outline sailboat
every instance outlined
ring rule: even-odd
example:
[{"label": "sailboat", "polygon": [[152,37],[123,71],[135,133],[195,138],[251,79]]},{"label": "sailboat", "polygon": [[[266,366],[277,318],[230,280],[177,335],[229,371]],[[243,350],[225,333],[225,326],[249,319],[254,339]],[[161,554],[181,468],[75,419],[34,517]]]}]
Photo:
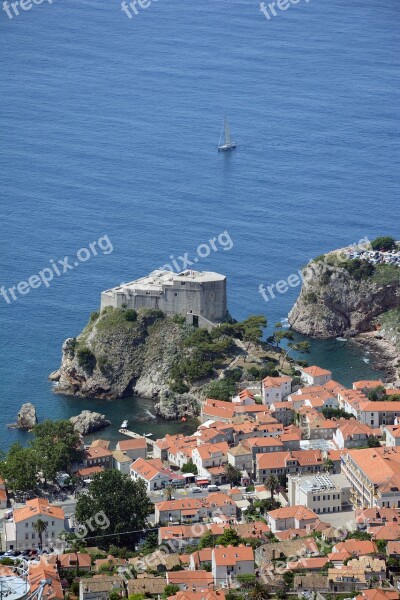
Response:
[{"label": "sailboat", "polygon": [[[219,141],[218,146],[218,151],[227,151],[232,150],[236,148],[236,144],[231,140],[230,128],[227,120],[225,116],[222,127]],[[224,142],[221,143],[222,138],[224,138]]]}]

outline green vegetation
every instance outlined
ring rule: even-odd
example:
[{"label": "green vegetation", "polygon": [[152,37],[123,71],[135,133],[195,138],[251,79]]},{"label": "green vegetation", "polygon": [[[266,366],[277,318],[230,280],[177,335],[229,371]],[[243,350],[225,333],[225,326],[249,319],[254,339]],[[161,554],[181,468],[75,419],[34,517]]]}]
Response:
[{"label": "green vegetation", "polygon": [[170,596],[176,595],[177,593],[180,589],[178,585],[173,584],[169,584],[165,586],[163,595],[162,596],[162,597],[164,600],[168,598]]},{"label": "green vegetation", "polygon": [[181,472],[184,473],[192,473],[195,475],[199,474],[198,473],[198,470],[196,465],[195,465],[191,459],[188,462],[181,467]]},{"label": "green vegetation", "polygon": [[318,300],[318,298],[316,294],[314,292],[310,291],[310,292],[304,294],[303,299],[304,297],[304,302],[307,304],[316,304]]},{"label": "green vegetation", "polygon": [[[78,523],[83,525],[86,521],[91,523],[91,531],[87,541],[92,537],[96,538],[96,545],[102,548],[108,548],[110,543],[120,545],[124,544],[128,547],[134,547],[135,541],[132,531],[146,528],[146,521],[151,507],[144,481],[132,481],[129,476],[121,474],[118,470],[107,470],[100,473],[95,474],[86,494],[80,496],[76,506],[75,516]],[[93,515],[102,515],[102,518],[93,519]]]},{"label": "green vegetation", "polygon": [[395,248],[396,247],[396,243],[393,237],[389,236],[383,236],[375,238],[371,243],[371,246],[373,250],[391,250]]},{"label": "green vegetation", "polygon": [[240,470],[236,468],[232,465],[230,463],[226,463],[224,466],[224,473],[227,480],[231,487],[235,484],[235,485],[240,484],[241,479],[242,475]]},{"label": "green vegetation", "polygon": [[381,445],[379,439],[374,436],[373,436],[369,438],[367,442],[367,446],[370,448],[376,447],[380,447]]},{"label": "green vegetation", "polygon": [[77,356],[79,366],[92,373],[96,365],[96,358],[94,354],[90,350],[90,349],[85,346],[83,347],[78,347],[76,354]]},{"label": "green vegetation", "polygon": [[217,400],[227,401],[231,401],[231,397],[235,394],[236,388],[235,383],[224,379],[214,381],[207,385],[206,389],[205,389],[207,397]]},{"label": "green vegetation", "polygon": [[275,499],[274,498],[274,494],[277,489],[279,485],[279,482],[277,478],[271,473],[265,483],[265,488],[270,491],[271,496],[271,500]]},{"label": "green vegetation", "polygon": [[71,473],[72,463],[82,460],[82,452],[79,448],[80,444],[79,436],[75,431],[72,423],[68,420],[54,421],[47,420],[35,426],[33,430],[34,437],[30,442],[28,447],[24,448],[18,443],[13,444],[4,459],[0,463],[0,475],[7,481],[9,489],[16,491],[33,491],[40,482],[39,472],[45,481],[53,480],[60,471]]},{"label": "green vegetation", "polygon": [[400,394],[389,394],[389,395],[385,393],[385,388],[383,385],[379,385],[371,390],[368,394],[367,396],[370,401],[396,401],[400,400]]},{"label": "green vegetation", "polygon": [[371,540],[372,538],[371,534],[368,533],[363,531],[352,531],[347,537],[347,539],[354,539],[358,540],[363,541]]},{"label": "green vegetation", "polygon": [[[182,345],[182,350],[177,357],[171,369],[171,379],[170,383],[172,391],[187,391],[187,385],[213,375],[217,369],[222,367],[228,358],[240,352],[235,342],[235,338],[252,343],[259,343],[263,334],[263,328],[268,324],[264,316],[254,315],[241,322],[229,323],[224,323],[209,332],[205,329],[192,328]],[[218,399],[228,399],[234,392],[234,382],[238,380],[227,372],[225,378],[228,383],[219,384],[211,390],[216,394],[207,393]]]},{"label": "green vegetation", "polygon": [[400,284],[400,270],[399,266],[392,264],[377,264],[372,277],[372,281],[380,285]]},{"label": "green vegetation", "polygon": [[323,415],[326,419],[330,419],[334,418],[338,419],[342,418],[347,419],[353,419],[355,418],[353,414],[347,412],[341,409],[337,409],[329,407],[326,407],[322,409],[322,413]]}]

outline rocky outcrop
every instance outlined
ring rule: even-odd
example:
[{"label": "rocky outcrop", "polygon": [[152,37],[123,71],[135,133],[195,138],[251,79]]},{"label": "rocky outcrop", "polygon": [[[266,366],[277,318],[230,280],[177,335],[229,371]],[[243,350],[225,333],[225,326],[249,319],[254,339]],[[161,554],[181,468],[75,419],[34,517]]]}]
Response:
[{"label": "rocky outcrop", "polygon": [[31,403],[24,403],[21,408],[18,414],[17,422],[16,426],[20,429],[29,430],[33,428],[38,422],[36,412],[35,406]]},{"label": "rocky outcrop", "polygon": [[192,394],[188,393],[180,394],[176,394],[168,390],[160,393],[159,401],[155,406],[156,413],[166,419],[171,420],[177,419],[188,416],[197,416],[200,412],[200,401]]},{"label": "rocky outcrop", "polygon": [[113,399],[135,394],[148,398],[157,398],[162,391],[167,391],[171,367],[180,349],[180,345],[187,332],[187,326],[175,322],[173,318],[164,316],[160,311],[141,309],[135,316],[131,311],[109,308],[100,315],[94,312],[88,325],[77,338],[69,338],[63,343],[61,367],[49,377],[55,382],[55,391],[69,395]]},{"label": "rocky outcrop", "polygon": [[400,305],[400,267],[395,267],[398,271],[398,277],[387,277],[387,273],[378,271],[365,278],[359,278],[345,266],[333,266],[323,261],[314,262],[307,265],[306,270],[309,275],[303,285],[301,292],[294,306],[288,315],[289,323],[294,330],[302,334],[319,338],[331,338],[339,336],[354,336],[360,333],[369,331],[379,326],[379,316]]},{"label": "rocky outcrop", "polygon": [[111,422],[104,417],[106,416],[99,413],[85,410],[78,415],[69,419],[73,424],[76,431],[81,434],[84,435],[103,429],[111,425]]}]

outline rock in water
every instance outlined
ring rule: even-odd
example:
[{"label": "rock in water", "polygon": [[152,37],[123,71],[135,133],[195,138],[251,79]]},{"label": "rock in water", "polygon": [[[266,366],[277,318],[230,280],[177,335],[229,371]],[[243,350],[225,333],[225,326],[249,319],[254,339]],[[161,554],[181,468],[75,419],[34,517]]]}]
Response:
[{"label": "rock in water", "polygon": [[93,412],[87,410],[83,410],[78,416],[72,417],[71,416],[70,420],[73,424],[76,431],[81,434],[84,435],[106,428],[108,426],[112,423],[104,417],[106,416],[99,413]]},{"label": "rock in water", "polygon": [[32,429],[37,423],[38,421],[37,419],[35,406],[31,403],[24,403],[21,408],[18,414],[17,425],[18,428],[26,430]]}]

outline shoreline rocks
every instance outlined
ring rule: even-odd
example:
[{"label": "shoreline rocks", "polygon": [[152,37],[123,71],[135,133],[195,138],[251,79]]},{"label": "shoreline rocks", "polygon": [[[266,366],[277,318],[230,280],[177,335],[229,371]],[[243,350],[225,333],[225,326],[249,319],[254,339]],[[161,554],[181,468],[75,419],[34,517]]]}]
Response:
[{"label": "shoreline rocks", "polygon": [[111,425],[111,422],[105,418],[105,415],[101,415],[100,413],[84,410],[78,415],[69,419],[73,424],[76,431],[82,435],[86,435],[103,429]]},{"label": "shoreline rocks", "polygon": [[23,430],[29,430],[33,428],[38,422],[35,406],[31,403],[24,403],[19,411],[17,419],[16,428]]}]

